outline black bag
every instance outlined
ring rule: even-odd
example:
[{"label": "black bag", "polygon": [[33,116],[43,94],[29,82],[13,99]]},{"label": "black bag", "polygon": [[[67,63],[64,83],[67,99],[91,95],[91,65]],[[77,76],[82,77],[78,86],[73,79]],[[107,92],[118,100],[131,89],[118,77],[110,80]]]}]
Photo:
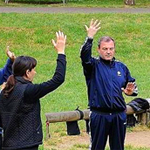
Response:
[{"label": "black bag", "polygon": [[137,121],[134,115],[132,113],[131,115],[127,115],[127,127],[131,127],[136,126],[134,125],[138,122]]},{"label": "black bag", "polygon": [[76,121],[69,121],[71,122],[66,122],[67,126],[67,134],[70,135],[79,135],[80,134],[80,130],[78,126],[78,122]]}]

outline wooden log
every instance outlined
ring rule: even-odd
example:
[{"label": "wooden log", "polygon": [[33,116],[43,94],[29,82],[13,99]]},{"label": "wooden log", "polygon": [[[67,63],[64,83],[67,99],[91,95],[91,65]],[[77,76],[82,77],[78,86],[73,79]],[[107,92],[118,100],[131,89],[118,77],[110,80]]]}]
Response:
[{"label": "wooden log", "polygon": [[[52,113],[47,113],[45,114],[46,118],[46,119],[49,123],[60,122],[69,121],[73,121],[80,120],[81,116],[81,115],[80,111],[75,110],[75,111],[60,112]],[[90,110],[88,109],[84,110],[82,111],[83,115],[82,113],[83,116],[82,119],[88,120],[89,118],[89,116]],[[134,114],[135,112],[131,106],[127,105],[126,104],[127,109],[126,113],[127,115]],[[148,99],[150,98],[146,99],[149,103],[150,105],[150,99]],[[140,112],[138,113],[143,113],[144,111],[144,110]]]},{"label": "wooden log", "polygon": [[146,123],[149,129],[150,127],[150,109],[148,109],[147,112],[147,123]]},{"label": "wooden log", "polygon": [[45,114],[46,118],[46,139],[49,139],[50,137],[49,127],[49,123],[62,122],[76,121],[82,119],[88,120],[89,118],[89,112],[91,112],[87,109],[88,110],[83,110],[82,112],[77,110],[73,111],[61,112],[51,113],[47,113]]},{"label": "wooden log", "polygon": [[146,112],[144,113],[137,114],[137,121],[140,122],[141,125],[146,125],[147,123],[147,113]]},{"label": "wooden log", "polygon": [[146,113],[142,113],[141,123],[142,125],[146,125],[147,123],[147,113],[145,112]]},{"label": "wooden log", "polygon": [[127,110],[126,113],[127,115],[134,114],[134,112],[135,112],[131,106],[127,105],[126,106]]},{"label": "wooden log", "polygon": [[[88,110],[83,110],[82,113],[84,114],[79,113],[81,112],[77,110],[73,111],[61,112],[51,113],[47,113],[45,114],[46,118],[46,119],[49,123],[60,122],[69,121],[73,121],[80,120],[81,117],[86,120],[89,119],[89,112],[91,112],[87,109]],[[83,118],[82,116],[83,114]]]},{"label": "wooden log", "polygon": [[[62,122],[77,121],[81,119],[88,120],[89,118],[90,110],[88,109],[81,111],[80,110],[70,111],[64,112],[48,113],[45,114],[46,118],[46,138],[48,139],[50,138],[49,129],[49,123]],[[138,113],[138,118],[137,118],[139,122],[144,125],[148,123],[150,119],[148,116],[147,117],[147,113],[142,113],[145,112],[144,110]],[[126,104],[127,109],[126,114],[129,115],[134,114],[135,112],[132,108],[131,106],[127,105]],[[149,98],[145,100],[149,101],[148,102],[150,105],[150,98]],[[147,119],[148,117],[149,119]]]},{"label": "wooden log", "polygon": [[[73,121],[80,120],[81,114],[79,111],[68,111],[66,112],[61,112],[51,113],[47,113],[45,114],[46,118],[46,120],[50,123],[69,121]],[[81,111],[83,112],[83,118],[81,119],[87,120],[89,119],[89,115],[90,111],[89,109]],[[135,112],[132,108],[131,106],[127,105],[127,109],[126,113],[127,115],[134,114]],[[140,113],[144,112],[145,111],[141,111]]]},{"label": "wooden log", "polygon": [[[90,110],[88,109],[84,110],[83,110],[81,115],[81,112],[76,110],[74,111],[61,112],[51,113],[47,113],[45,114],[46,118],[46,139],[49,139],[50,137],[49,125],[50,123],[63,122],[76,121],[81,119],[82,116],[82,119],[87,120],[89,119]],[[134,112],[134,111],[128,104],[127,106],[127,112],[125,113],[129,114],[133,114]]]}]

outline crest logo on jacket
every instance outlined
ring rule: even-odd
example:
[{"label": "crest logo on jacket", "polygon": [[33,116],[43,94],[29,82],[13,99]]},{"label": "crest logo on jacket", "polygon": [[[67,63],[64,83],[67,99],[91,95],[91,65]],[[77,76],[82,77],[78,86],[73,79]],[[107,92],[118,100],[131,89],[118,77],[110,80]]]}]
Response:
[{"label": "crest logo on jacket", "polygon": [[120,76],[121,76],[121,72],[119,71],[117,71],[117,75]]}]

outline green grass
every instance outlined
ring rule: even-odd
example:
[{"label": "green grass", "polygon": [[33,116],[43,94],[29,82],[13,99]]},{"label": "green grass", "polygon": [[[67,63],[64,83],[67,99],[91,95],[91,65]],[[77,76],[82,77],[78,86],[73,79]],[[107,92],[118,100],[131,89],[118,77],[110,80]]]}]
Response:
[{"label": "green grass", "polygon": [[22,6],[33,7],[104,7],[108,8],[112,7],[115,8],[132,7],[150,7],[150,1],[148,0],[136,0],[136,5],[134,6],[128,6],[124,4],[124,0],[92,0],[68,0],[68,2],[64,5],[62,2],[62,0],[13,0],[7,5],[4,2],[4,0],[0,0],[0,6],[15,6],[24,7]]},{"label": "green grass", "polygon": [[[95,36],[93,48],[93,55],[97,55],[96,49],[99,37],[106,35],[112,36],[116,41],[116,58],[122,61],[127,65],[131,72],[132,76],[136,78],[139,90],[139,97],[145,98],[149,98],[150,80],[150,67],[149,63],[150,57],[150,31],[149,33],[150,24],[149,20],[150,14],[80,14],[19,14],[13,13],[9,14],[0,14],[0,50],[1,59],[0,64],[1,68],[5,63],[7,57],[4,52],[5,47],[9,45],[11,50],[14,51],[17,56],[22,55],[29,55],[34,57],[38,60],[38,64],[36,68],[37,74],[33,83],[39,83],[47,80],[51,78],[55,69],[57,55],[51,43],[51,39],[55,39],[55,32],[60,30],[67,34],[67,44],[66,48],[67,62],[67,70],[65,83],[55,91],[49,94],[41,99],[41,113],[43,124],[44,138],[45,136],[45,112],[53,112],[70,111],[75,110],[79,105],[81,110],[86,109],[87,107],[87,98],[85,81],[82,70],[79,51],[80,47],[83,43],[86,36],[84,25],[89,23],[92,18],[101,20],[101,29],[97,35]],[[65,133],[66,127],[63,123],[58,123],[50,126],[50,131],[52,135],[58,133],[63,137]],[[125,96],[126,102],[130,101],[134,98]],[[81,129],[85,128],[84,124],[81,122]]]},{"label": "green grass", "polygon": [[130,145],[126,146],[125,145],[125,150],[149,150],[149,148],[148,148],[144,147],[146,148],[140,147],[136,148],[138,147],[134,147]]}]

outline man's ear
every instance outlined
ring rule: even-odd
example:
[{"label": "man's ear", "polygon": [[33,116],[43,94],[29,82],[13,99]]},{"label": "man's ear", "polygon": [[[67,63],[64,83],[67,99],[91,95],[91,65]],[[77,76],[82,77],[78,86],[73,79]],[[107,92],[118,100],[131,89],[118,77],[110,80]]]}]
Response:
[{"label": "man's ear", "polygon": [[97,51],[100,55],[100,49],[101,48],[97,47]]}]

